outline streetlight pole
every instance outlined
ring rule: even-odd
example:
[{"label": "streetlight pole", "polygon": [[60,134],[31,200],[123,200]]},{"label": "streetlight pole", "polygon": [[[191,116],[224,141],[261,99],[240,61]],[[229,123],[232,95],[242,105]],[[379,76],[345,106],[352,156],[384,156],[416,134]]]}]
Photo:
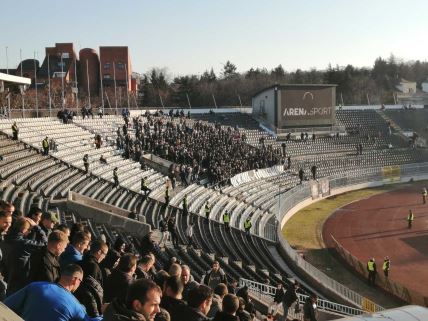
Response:
[{"label": "streetlight pole", "polygon": [[7,74],[9,74],[8,65],[8,46],[5,47],[6,55],[6,66]]},{"label": "streetlight pole", "polygon": [[62,103],[61,101],[62,110],[64,110],[64,76],[63,59],[63,53],[61,53],[61,90],[62,88],[61,93]]}]

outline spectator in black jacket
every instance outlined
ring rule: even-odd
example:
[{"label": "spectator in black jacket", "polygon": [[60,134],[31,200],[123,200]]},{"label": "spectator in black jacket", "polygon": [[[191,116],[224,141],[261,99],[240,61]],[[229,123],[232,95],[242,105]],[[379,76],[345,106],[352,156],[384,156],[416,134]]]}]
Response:
[{"label": "spectator in black jacket", "polygon": [[278,283],[275,293],[274,299],[270,309],[272,315],[276,315],[277,314],[278,306],[282,303],[283,297],[285,293],[283,287],[281,283]]},{"label": "spectator in black jacket", "polygon": [[102,315],[103,299],[104,292],[102,287],[100,283],[90,275],[85,275],[79,287],[73,294],[85,308],[88,316],[93,317],[97,317]]},{"label": "spectator in black jacket", "polygon": [[212,269],[208,271],[203,279],[203,284],[208,285],[210,288],[214,289],[218,284],[223,283],[227,285],[227,279],[226,275],[223,270],[223,269],[220,268],[220,265],[218,261],[214,261],[212,265]]},{"label": "spectator in black jacket", "polygon": [[239,318],[240,321],[251,321],[253,318],[249,312],[245,310],[245,302],[243,298],[239,297],[239,306],[238,310],[236,314]]},{"label": "spectator in black jacket", "polygon": [[155,260],[153,256],[149,254],[147,254],[140,259],[137,266],[136,273],[138,279],[142,278],[146,279],[150,279],[153,280],[153,275],[151,274],[151,270],[155,263]]},{"label": "spectator in black jacket", "polygon": [[133,321],[137,320],[148,321],[153,321],[156,315],[160,312],[161,290],[153,281],[141,279],[136,281],[130,286],[124,302],[116,299],[108,306],[104,314],[104,321]]},{"label": "spectator in black jacket", "polygon": [[171,317],[171,321],[181,321],[180,315],[182,316],[186,307],[186,303],[182,300],[182,294],[184,286],[180,278],[175,276],[169,276],[165,282],[164,287],[164,294],[161,300],[160,306],[169,312]]},{"label": "spectator in black jacket", "polygon": [[232,294],[227,294],[223,299],[222,303],[223,309],[222,311],[217,312],[217,313],[214,318],[213,321],[240,321],[239,317],[236,316],[236,313],[239,307],[239,300],[237,296]]},{"label": "spectator in black jacket", "polygon": [[296,283],[291,283],[287,288],[287,290],[283,297],[282,302],[284,313],[284,317],[285,319],[288,315],[289,308],[290,308],[292,304],[298,300],[297,292],[296,292],[298,288],[298,284]]},{"label": "spectator in black jacket", "polygon": [[30,264],[29,281],[31,282],[40,281],[55,282],[59,279],[60,275],[59,255],[64,251],[68,243],[68,237],[64,232],[55,230],[50,234],[48,240],[47,246],[39,250],[31,255],[30,260]]},{"label": "spectator in black jacket", "polygon": [[124,254],[120,259],[117,267],[113,271],[107,278],[105,282],[104,291],[104,302],[112,302],[114,298],[118,298],[123,300],[126,296],[127,290],[133,280],[133,275],[135,272],[137,265],[137,257],[132,254]]},{"label": "spectator in black jacket", "polygon": [[103,275],[99,263],[105,258],[108,253],[108,246],[104,241],[98,240],[91,244],[90,250],[84,255],[83,260],[79,263],[84,271],[84,276],[92,276],[102,287],[103,283]]},{"label": "spectator in black jacket", "polygon": [[2,267],[3,252],[2,251],[2,242],[4,241],[4,237],[5,235],[8,231],[12,224],[12,215],[5,212],[6,211],[0,210],[0,301],[3,301],[6,295],[6,291],[7,285],[1,276],[3,272]]},{"label": "spectator in black jacket", "polygon": [[200,285],[195,281],[194,281],[190,272],[190,269],[188,265],[182,265],[181,278],[182,281],[184,286],[183,293],[183,298],[186,302],[188,299],[188,295],[190,291],[194,288],[198,287]]},{"label": "spectator in black jacket", "polygon": [[104,260],[100,263],[100,265],[103,270],[104,280],[110,274],[113,269],[115,265],[123,254],[125,254],[125,248],[126,244],[124,240],[120,237],[117,237],[113,246],[113,247],[109,248],[107,255]]},{"label": "spectator in black jacket", "polygon": [[44,239],[40,242],[28,239],[27,236],[30,232],[31,225],[30,220],[19,216],[15,221],[11,229],[4,239],[6,240],[2,243],[3,247],[3,259],[5,270],[6,281],[8,285],[7,292],[8,296],[27,285],[29,274],[29,260],[32,253],[46,245],[48,239]]},{"label": "spectator in black jacket", "polygon": [[214,318],[217,314],[219,312],[223,310],[222,303],[224,298],[228,293],[227,287],[225,284],[221,283],[219,284],[218,284],[214,290],[214,292],[212,302],[210,309],[210,310],[207,315],[210,318]]},{"label": "spectator in black jacket", "polygon": [[304,306],[303,305],[304,320],[307,321],[317,321],[316,314],[316,310],[317,304],[316,306],[317,300],[317,295],[315,294],[311,294],[306,300]]},{"label": "spectator in black jacket", "polygon": [[187,308],[184,310],[183,315],[179,315],[179,320],[194,321],[209,321],[210,319],[206,316],[210,308],[212,301],[213,293],[212,289],[205,285],[200,285],[189,292],[189,296]]}]

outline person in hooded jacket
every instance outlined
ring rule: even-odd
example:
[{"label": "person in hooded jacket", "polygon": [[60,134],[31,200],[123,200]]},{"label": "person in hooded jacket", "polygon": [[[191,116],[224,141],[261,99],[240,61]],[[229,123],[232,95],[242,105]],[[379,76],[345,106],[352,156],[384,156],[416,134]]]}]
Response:
[{"label": "person in hooded jacket", "polygon": [[9,233],[5,236],[5,240],[2,244],[3,254],[3,261],[5,278],[8,285],[7,292],[6,291],[7,296],[17,291],[27,285],[29,280],[30,262],[30,255],[39,249],[46,245],[47,241],[46,237],[40,241],[31,240],[27,239],[27,235],[30,233],[31,225],[30,220],[19,216],[14,222]]}]

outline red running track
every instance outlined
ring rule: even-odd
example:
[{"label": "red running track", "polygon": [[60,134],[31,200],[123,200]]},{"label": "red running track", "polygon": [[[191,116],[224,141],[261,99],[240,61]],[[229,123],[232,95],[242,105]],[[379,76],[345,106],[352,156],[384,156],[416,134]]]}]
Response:
[{"label": "red running track", "polygon": [[[421,183],[413,183],[393,191],[377,195],[352,203],[337,210],[328,218],[323,227],[323,235],[324,241],[329,248],[333,246],[330,235],[334,236],[343,247],[365,264],[369,258],[375,257],[378,272],[382,273],[382,266],[384,257],[389,256],[391,260],[391,267],[389,278],[428,297],[428,204],[422,205],[421,187],[425,186]],[[408,230],[407,223],[407,216],[409,209],[413,210],[415,217],[412,228]]]}]

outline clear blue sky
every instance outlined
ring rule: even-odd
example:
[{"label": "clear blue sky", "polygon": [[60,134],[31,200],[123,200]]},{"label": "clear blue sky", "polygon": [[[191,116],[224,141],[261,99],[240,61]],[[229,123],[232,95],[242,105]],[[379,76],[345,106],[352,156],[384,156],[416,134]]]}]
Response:
[{"label": "clear blue sky", "polygon": [[5,47],[8,47],[9,66],[15,67],[19,62],[19,49],[23,50],[23,58],[31,58],[36,50],[40,59],[44,58],[44,47],[53,46],[55,42],[74,42],[76,51],[87,46],[98,50],[99,45],[129,45],[134,72],[146,73],[151,67],[166,67],[172,76],[194,73],[199,74],[212,67],[217,73],[221,70],[222,64],[229,60],[236,64],[240,72],[247,70],[251,67],[272,68],[280,64],[287,70],[316,68],[323,69],[330,64],[364,66],[371,66],[377,56],[388,57],[391,53],[406,60],[427,60],[428,50],[428,0],[360,0],[356,1],[346,0],[210,0],[78,0],[74,1],[50,0],[22,0],[18,1],[3,1],[0,23],[0,67],[6,67]]}]

